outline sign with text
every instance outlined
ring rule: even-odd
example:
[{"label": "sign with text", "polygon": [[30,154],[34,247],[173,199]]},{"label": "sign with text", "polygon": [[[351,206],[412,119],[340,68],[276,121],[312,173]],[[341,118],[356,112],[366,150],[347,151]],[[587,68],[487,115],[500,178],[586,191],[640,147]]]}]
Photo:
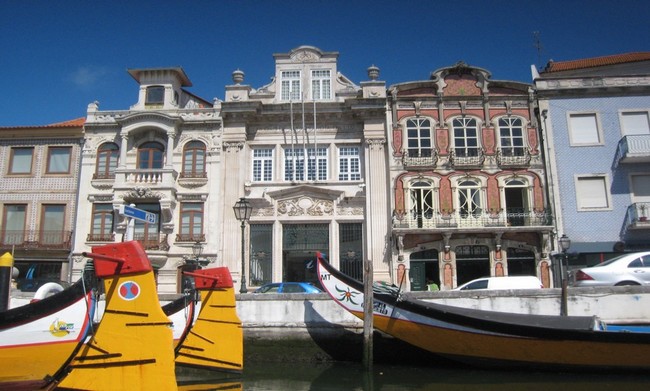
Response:
[{"label": "sign with text", "polygon": [[119,209],[119,213],[124,216],[129,217],[151,224],[155,224],[157,221],[157,215],[153,213],[143,210],[127,205],[120,205]]}]

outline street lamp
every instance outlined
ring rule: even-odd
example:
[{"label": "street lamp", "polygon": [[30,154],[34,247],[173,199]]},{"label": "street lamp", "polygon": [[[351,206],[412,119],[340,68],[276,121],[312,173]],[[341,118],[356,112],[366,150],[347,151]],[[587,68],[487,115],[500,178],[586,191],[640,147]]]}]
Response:
[{"label": "street lamp", "polygon": [[197,240],[192,246],[192,250],[193,258],[198,261],[200,259],[203,249],[203,244],[199,241]]},{"label": "street lamp", "polygon": [[558,241],[563,254],[563,258],[565,265],[562,275],[561,305],[560,315],[565,316],[567,315],[568,285],[568,259],[567,252],[571,245],[571,241],[566,234],[563,234]]},{"label": "street lamp", "polygon": [[242,294],[247,292],[246,284],[245,279],[245,224],[250,218],[252,211],[252,207],[246,198],[242,197],[236,203],[233,207],[236,219],[241,222],[241,267],[241,282],[240,293]]}]

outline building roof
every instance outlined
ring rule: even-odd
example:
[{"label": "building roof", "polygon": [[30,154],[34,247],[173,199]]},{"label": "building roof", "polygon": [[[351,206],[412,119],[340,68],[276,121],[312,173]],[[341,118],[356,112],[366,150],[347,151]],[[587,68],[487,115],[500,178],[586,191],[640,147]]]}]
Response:
[{"label": "building roof", "polygon": [[542,73],[547,73],[567,71],[583,69],[593,68],[611,65],[631,63],[643,61],[650,61],[650,52],[633,52],[629,53],[619,54],[599,57],[557,62],[550,60]]},{"label": "building roof", "polygon": [[31,125],[33,126],[28,125],[18,126],[0,127],[0,129],[29,129],[40,128],[38,129],[47,128],[62,128],[79,127],[83,127],[87,118],[84,117],[74,119],[65,121],[51,124],[43,125]]}]

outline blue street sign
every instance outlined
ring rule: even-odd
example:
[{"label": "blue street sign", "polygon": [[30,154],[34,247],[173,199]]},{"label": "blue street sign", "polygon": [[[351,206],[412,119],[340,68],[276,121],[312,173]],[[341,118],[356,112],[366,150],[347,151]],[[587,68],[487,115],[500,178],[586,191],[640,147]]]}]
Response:
[{"label": "blue street sign", "polygon": [[130,217],[147,223],[154,224],[157,222],[157,215],[131,206],[125,205],[120,205],[119,209],[119,213],[127,217]]}]

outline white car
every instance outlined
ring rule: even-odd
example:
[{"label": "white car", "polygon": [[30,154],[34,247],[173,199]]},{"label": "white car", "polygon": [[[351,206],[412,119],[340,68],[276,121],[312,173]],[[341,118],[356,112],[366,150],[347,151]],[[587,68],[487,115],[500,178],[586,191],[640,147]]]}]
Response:
[{"label": "white car", "polygon": [[572,286],[580,287],[593,286],[612,286],[635,285],[650,285],[650,251],[645,252],[629,253],[611,259],[591,267],[581,269],[573,274],[573,279]]},{"label": "white car", "polygon": [[534,276],[503,276],[501,277],[485,277],[473,280],[457,287],[453,290],[467,290],[490,289],[494,290],[517,289],[542,289],[543,286],[540,280]]}]

